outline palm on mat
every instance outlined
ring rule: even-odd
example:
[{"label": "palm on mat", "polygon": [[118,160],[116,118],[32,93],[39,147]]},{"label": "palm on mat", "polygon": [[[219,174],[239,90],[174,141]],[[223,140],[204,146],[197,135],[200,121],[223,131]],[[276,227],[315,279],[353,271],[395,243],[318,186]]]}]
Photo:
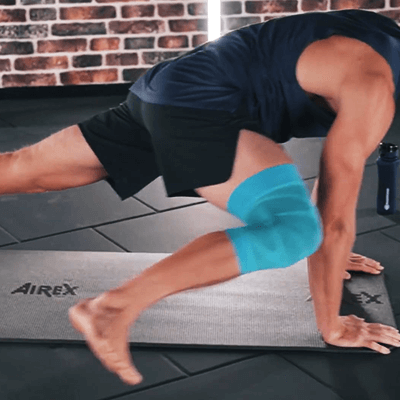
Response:
[{"label": "palm on mat", "polygon": [[378,274],[384,269],[379,262],[372,259],[355,253],[351,253],[349,259],[345,274],[345,279],[350,279],[351,275],[346,271],[360,271],[373,274]]}]

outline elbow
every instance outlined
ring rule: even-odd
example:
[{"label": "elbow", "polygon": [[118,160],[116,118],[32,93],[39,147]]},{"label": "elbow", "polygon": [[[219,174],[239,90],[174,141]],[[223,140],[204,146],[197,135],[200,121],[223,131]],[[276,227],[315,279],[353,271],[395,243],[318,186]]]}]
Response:
[{"label": "elbow", "polygon": [[355,224],[349,223],[345,221],[338,221],[328,227],[324,226],[323,237],[323,242],[321,247],[331,247],[335,248],[343,239],[346,243],[351,242],[353,247],[356,239],[356,233]]},{"label": "elbow", "polygon": [[352,220],[351,218],[346,219],[340,218],[342,219],[336,220],[334,221],[327,226],[327,231],[332,232],[337,232],[345,234],[350,234],[354,233],[355,228],[355,224]]}]

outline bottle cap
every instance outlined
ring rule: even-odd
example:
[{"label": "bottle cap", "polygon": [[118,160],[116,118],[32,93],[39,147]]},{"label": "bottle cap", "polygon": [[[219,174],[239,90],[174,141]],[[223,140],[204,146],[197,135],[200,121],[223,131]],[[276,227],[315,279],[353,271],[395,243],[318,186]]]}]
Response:
[{"label": "bottle cap", "polygon": [[395,144],[391,143],[387,143],[381,142],[379,148],[379,152],[380,156],[385,156],[386,154],[395,153],[398,151],[398,146]]}]

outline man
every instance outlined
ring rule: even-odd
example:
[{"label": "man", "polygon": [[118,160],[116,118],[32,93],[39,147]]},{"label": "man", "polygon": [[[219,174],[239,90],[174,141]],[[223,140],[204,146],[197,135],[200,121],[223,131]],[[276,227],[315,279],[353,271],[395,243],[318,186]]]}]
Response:
[{"label": "man", "polygon": [[[133,366],[127,341],[129,330],[142,311],[166,296],[186,290],[216,284],[256,270],[287,267],[304,258],[308,258],[310,287],[319,331],[327,343],[344,347],[367,347],[386,355],[390,351],[379,343],[400,346],[400,334],[396,329],[378,324],[369,324],[354,316],[338,316],[346,269],[380,273],[379,263],[351,253],[355,240],[355,213],[365,162],[386,134],[394,118],[396,83],[399,77],[400,29],[391,20],[373,13],[354,10],[340,12],[313,13],[278,19],[244,28],[197,48],[186,55],[157,65],[131,87],[127,101],[116,108],[58,133],[33,146],[0,156],[1,193],[35,193],[81,186],[106,179],[123,200],[132,195],[162,173],[168,196],[201,196],[216,206],[233,214],[248,224],[244,227],[216,232],[202,236],[121,286],[92,299],[85,299],[69,310],[71,324],[86,337],[88,345],[104,366],[129,384],[136,385],[143,379]],[[292,137],[327,136],[320,163],[320,178],[313,191],[313,206],[293,162],[280,145]]]}]

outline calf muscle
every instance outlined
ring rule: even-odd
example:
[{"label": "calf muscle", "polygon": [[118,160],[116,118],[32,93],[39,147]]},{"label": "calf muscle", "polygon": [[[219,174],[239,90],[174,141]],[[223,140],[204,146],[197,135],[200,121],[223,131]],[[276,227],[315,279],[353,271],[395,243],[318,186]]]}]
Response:
[{"label": "calf muscle", "polygon": [[54,134],[31,146],[23,148],[12,153],[0,154],[0,175],[7,177],[0,180],[0,194],[29,193],[37,193],[51,191],[58,191],[90,184],[106,178],[107,173],[85,140],[78,126],[74,125]]},{"label": "calf muscle", "polygon": [[0,154],[0,195],[7,195],[21,193],[34,193],[39,192],[39,189],[34,187],[33,183],[28,179],[26,175],[22,174],[18,174],[18,170],[17,163],[19,156],[16,152],[12,153],[6,153]]}]

